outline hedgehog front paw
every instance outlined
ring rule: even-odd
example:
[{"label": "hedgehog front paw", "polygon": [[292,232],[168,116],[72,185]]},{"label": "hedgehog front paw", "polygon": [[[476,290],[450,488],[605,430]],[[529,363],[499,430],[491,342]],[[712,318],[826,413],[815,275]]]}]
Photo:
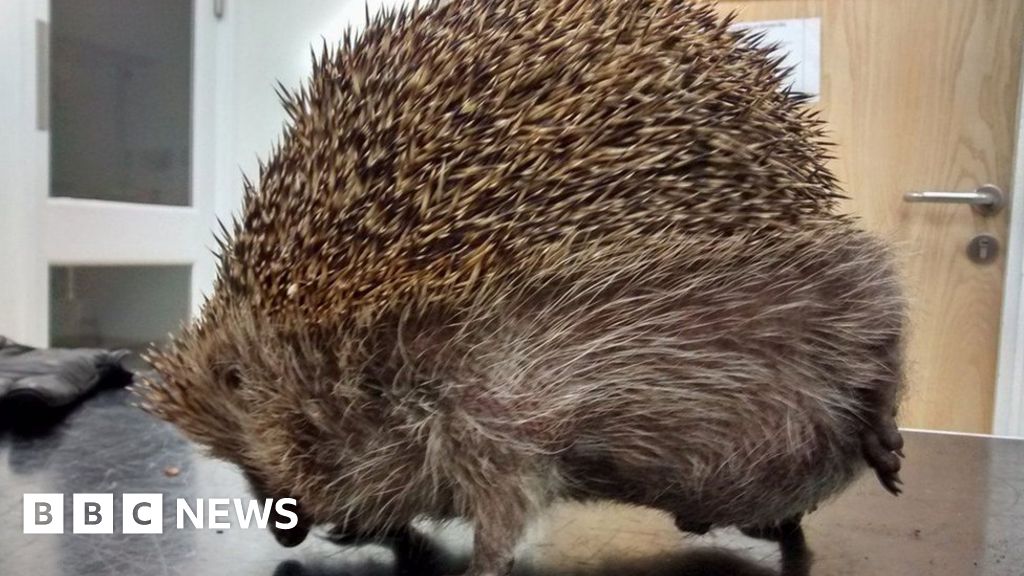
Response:
[{"label": "hedgehog front paw", "polygon": [[676,528],[683,532],[698,535],[705,535],[711,530],[712,526],[710,523],[699,523],[690,521],[681,515],[677,515],[674,517]]},{"label": "hedgehog front paw", "polygon": [[740,531],[745,535],[749,537],[776,542],[781,542],[790,536],[801,531],[802,514],[775,524],[756,526],[750,526],[740,527]]},{"label": "hedgehog front paw", "polygon": [[502,567],[497,569],[478,569],[471,566],[468,570],[460,574],[453,574],[448,576],[510,576],[512,572],[513,563],[511,560],[504,563]]}]

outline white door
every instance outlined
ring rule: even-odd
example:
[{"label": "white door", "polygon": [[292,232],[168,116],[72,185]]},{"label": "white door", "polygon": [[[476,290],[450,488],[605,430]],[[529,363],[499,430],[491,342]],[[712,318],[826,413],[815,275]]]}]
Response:
[{"label": "white door", "polygon": [[178,327],[200,304],[213,279],[212,239],[215,173],[214,118],[217,21],[212,0],[3,0],[0,4],[0,61],[5,62],[0,88],[0,211],[0,334],[34,345],[90,345],[138,348]]}]

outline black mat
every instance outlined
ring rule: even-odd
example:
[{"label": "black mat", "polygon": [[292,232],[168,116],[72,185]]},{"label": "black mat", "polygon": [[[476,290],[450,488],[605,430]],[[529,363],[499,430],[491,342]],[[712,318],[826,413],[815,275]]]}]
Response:
[{"label": "black mat", "polygon": [[0,428],[12,428],[24,432],[43,430],[62,418],[82,400],[98,389],[115,386],[122,386],[130,382],[132,376],[121,363],[129,354],[127,350],[82,349],[37,349],[17,343],[0,335]]}]

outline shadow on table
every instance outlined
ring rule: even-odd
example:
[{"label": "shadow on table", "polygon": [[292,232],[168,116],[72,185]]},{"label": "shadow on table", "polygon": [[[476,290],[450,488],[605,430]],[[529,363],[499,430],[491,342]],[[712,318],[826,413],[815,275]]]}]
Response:
[{"label": "shadow on table", "polygon": [[[694,548],[642,558],[605,562],[599,565],[557,566],[535,566],[528,560],[517,562],[512,576],[808,576],[810,572],[811,555],[804,545],[789,551],[784,557],[781,570],[763,565],[726,548],[716,547]],[[463,573],[468,563],[468,558],[450,554],[425,537],[417,535],[414,539],[394,546],[395,564],[391,567],[375,563],[364,566],[348,566],[344,568],[290,560],[279,563],[272,576],[444,576]]]}]

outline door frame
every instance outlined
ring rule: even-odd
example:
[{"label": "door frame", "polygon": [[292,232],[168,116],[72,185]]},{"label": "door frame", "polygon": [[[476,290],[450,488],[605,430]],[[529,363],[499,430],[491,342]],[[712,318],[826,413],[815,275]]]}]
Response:
[{"label": "door frame", "polygon": [[0,9],[0,61],[12,63],[11,70],[0,78],[0,124],[11,128],[0,144],[0,259],[0,269],[5,272],[0,283],[0,334],[37,347],[49,345],[49,270],[52,265],[187,265],[191,267],[190,307],[195,314],[214,280],[216,263],[212,255],[217,164],[217,108],[218,24],[212,0],[193,0],[192,86],[190,184],[190,206],[171,206],[49,196],[50,135],[48,121],[39,121],[48,113],[48,40],[39,41],[49,30],[50,0],[7,0]]},{"label": "door frame", "polygon": [[41,149],[40,136],[36,129],[36,108],[35,93],[37,80],[35,38],[35,23],[40,17],[38,2],[28,0],[0,1],[0,61],[5,63],[0,79],[0,124],[4,128],[0,135],[0,270],[4,271],[0,279],[0,335],[37,345],[46,344],[45,308],[41,306],[46,281],[37,273],[41,249],[37,229],[41,224],[39,190],[45,187],[37,152]]},{"label": "door frame", "polygon": [[1009,238],[1006,254],[1006,267],[1000,335],[993,427],[993,434],[1001,436],[1024,437],[1024,72],[1022,72],[1021,85],[1018,98],[1017,137],[1016,144],[1012,188],[1009,192],[1010,202]]}]

